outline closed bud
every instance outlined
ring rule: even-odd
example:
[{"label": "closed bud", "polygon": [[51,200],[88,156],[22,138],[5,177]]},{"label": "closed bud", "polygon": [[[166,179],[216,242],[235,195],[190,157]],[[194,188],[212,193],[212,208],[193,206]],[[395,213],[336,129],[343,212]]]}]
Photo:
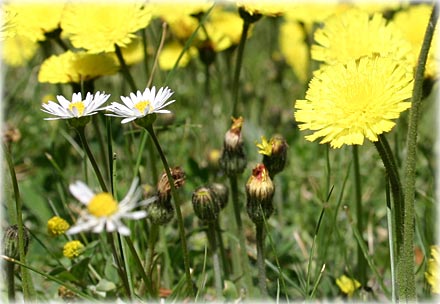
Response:
[{"label": "closed bud", "polygon": [[217,203],[219,205],[220,209],[224,209],[226,206],[228,202],[229,190],[224,184],[218,183],[214,183],[209,186],[209,187],[212,192],[214,196],[214,199]]},{"label": "closed bud", "polygon": [[253,23],[261,19],[262,15],[261,13],[255,10],[253,10],[249,9],[244,6],[240,6],[238,9],[239,14],[242,19],[246,22],[249,23]]},{"label": "closed bud", "polygon": [[[147,217],[153,224],[158,225],[164,225],[168,223],[173,219],[174,215],[174,209],[170,202],[172,196],[168,195],[166,197],[162,195],[162,200],[159,199],[151,203],[146,206]],[[167,199],[167,201],[163,200]]]},{"label": "closed bud", "polygon": [[220,207],[216,201],[213,193],[209,187],[202,186],[197,189],[193,192],[192,199],[193,208],[196,215],[203,221],[210,222],[216,220],[220,211]]},{"label": "closed bud", "polygon": [[227,176],[234,176],[242,173],[246,167],[247,163],[247,159],[244,151],[242,135],[241,134],[241,130],[244,118],[240,117],[236,119],[232,118],[233,122],[231,128],[226,132],[224,140],[224,145],[221,158],[220,159],[220,166]]},{"label": "closed bud", "polygon": [[208,66],[212,64],[215,60],[216,56],[216,53],[213,46],[211,41],[207,40],[204,40],[198,48],[199,56],[200,60],[206,65]]},{"label": "closed bud", "polygon": [[272,202],[275,190],[275,188],[268,171],[263,164],[259,164],[253,169],[252,174],[247,183],[245,188],[246,192],[247,200],[247,212],[251,219],[255,223],[260,223],[269,218],[274,210]]},{"label": "closed bud", "polygon": [[[18,225],[11,225],[6,229],[4,233],[3,244],[4,255],[14,259],[20,259],[19,248]],[[28,250],[29,240],[29,234],[28,230],[24,227],[23,228],[24,250],[25,254],[26,254]]]}]

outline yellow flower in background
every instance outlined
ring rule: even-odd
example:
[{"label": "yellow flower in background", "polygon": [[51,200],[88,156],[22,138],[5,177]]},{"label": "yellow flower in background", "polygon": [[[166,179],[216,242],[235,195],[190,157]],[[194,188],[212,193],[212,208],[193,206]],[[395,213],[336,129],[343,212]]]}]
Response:
[{"label": "yellow flower in background", "polygon": [[61,25],[65,33],[68,34],[73,46],[77,48],[83,48],[93,53],[107,52],[111,52],[115,50],[115,44],[122,47],[127,45],[136,37],[134,33],[139,30],[146,27],[149,23],[151,18],[151,13],[147,6],[143,7],[143,4],[138,2],[112,2],[108,3],[104,2],[95,2],[93,3],[72,3],[66,6],[65,12]]},{"label": "yellow flower in background", "polygon": [[384,12],[388,10],[396,10],[401,6],[405,3],[404,2],[408,3],[410,1],[396,0],[388,0],[386,1],[354,1],[353,3],[354,7],[356,7],[370,14],[372,14],[378,12]]},{"label": "yellow flower in background", "polygon": [[351,297],[356,290],[361,286],[360,282],[359,282],[355,279],[350,278],[345,275],[343,275],[336,279],[336,283],[342,292],[350,297]]},{"label": "yellow flower in background", "polygon": [[39,46],[37,42],[30,39],[26,36],[20,35],[14,35],[6,38],[2,43],[3,50],[2,51],[2,57],[5,63],[11,66],[15,67],[24,66],[29,60],[33,58]]},{"label": "yellow flower in background", "polygon": [[310,142],[322,137],[321,144],[329,142],[333,148],[338,148],[345,144],[350,145],[362,145],[365,137],[372,141],[378,141],[378,135],[391,130],[395,124],[394,120],[398,118],[401,112],[410,107],[410,102],[404,101],[412,96],[413,78],[413,71],[391,59],[379,57],[373,58],[364,57],[359,60],[352,60],[345,64],[340,64],[329,66],[314,76],[310,83],[306,95],[306,100],[297,100],[295,106],[296,110],[294,114],[300,130],[310,130],[314,133],[305,137]]},{"label": "yellow flower in background", "polygon": [[367,13],[356,9],[352,9],[343,13],[335,15],[325,21],[324,27],[317,30],[314,35],[315,45],[312,45],[311,54],[312,58],[327,64],[344,63],[352,59],[358,59],[364,56],[380,56],[393,58],[397,60],[403,60],[412,65],[413,61],[410,44],[406,41],[392,23],[388,23],[378,12],[371,17]]},{"label": "yellow flower in background", "polygon": [[65,244],[63,250],[63,255],[68,258],[71,259],[72,259],[79,256],[84,250],[84,246],[81,242],[77,240],[72,240],[74,241],[70,241]]},{"label": "yellow flower in background", "polygon": [[303,28],[298,22],[294,21],[288,21],[280,25],[279,39],[280,49],[286,61],[293,69],[296,75],[300,81],[305,82],[307,81],[308,71],[310,62],[309,55],[309,46],[305,43],[306,35]]},{"label": "yellow flower in background", "polygon": [[[174,66],[175,63],[183,50],[183,46],[177,42],[171,42],[166,44],[162,50],[160,54],[158,59],[159,65],[162,70],[171,70]],[[179,62],[178,67],[184,67],[188,64],[192,57],[197,56],[197,49],[191,46],[185,53],[182,57]]]},{"label": "yellow flower in background", "polygon": [[436,294],[440,294],[440,246],[438,245],[434,245],[430,247],[430,252],[431,256],[428,261],[427,270],[425,273],[425,276],[426,280],[431,287],[431,292]]},{"label": "yellow flower in background", "polygon": [[[237,13],[226,11],[222,9],[213,9],[206,24],[206,29],[208,33],[209,37],[213,44],[215,52],[219,52],[239,43],[241,36],[243,21]],[[252,25],[247,35],[248,39],[251,35],[252,29]],[[202,35],[205,36],[202,30]]]},{"label": "yellow flower in background", "polygon": [[[397,28],[401,30],[405,39],[412,45],[413,65],[416,66],[418,57],[420,51],[427,26],[433,6],[428,4],[420,4],[418,5],[414,5],[404,10],[398,12],[394,15],[393,20]],[[438,54],[438,29],[436,28],[426,64],[425,76],[436,76],[438,71],[438,65],[440,60],[440,56]]]},{"label": "yellow flower in background", "polygon": [[16,33],[16,23],[15,19],[16,13],[6,9],[6,11],[4,6],[1,6],[0,8],[2,12],[0,20],[0,41],[3,41],[4,39],[14,37]]},{"label": "yellow flower in background", "polygon": [[48,233],[52,236],[56,236],[64,234],[70,227],[66,220],[58,216],[55,216],[48,220],[47,225],[47,229]]},{"label": "yellow flower in background", "polygon": [[[142,61],[144,57],[144,52],[142,43],[140,39],[138,38],[134,38],[128,45],[124,47],[121,47],[121,52],[125,62],[128,65],[133,65]],[[119,65],[120,65],[119,61],[115,53],[113,53],[115,62]]]},{"label": "yellow flower in background", "polygon": [[60,55],[53,55],[44,61],[40,69],[38,76],[38,82],[59,83],[79,83],[82,81],[88,81],[102,76],[115,74],[118,70],[118,65],[111,54],[93,54],[82,52],[75,53],[68,51]]},{"label": "yellow flower in background", "polygon": [[45,34],[53,31],[59,28],[60,23],[64,9],[65,4],[61,1],[59,2],[43,3],[34,3],[27,1],[14,1],[14,3],[8,4],[5,5],[5,10],[10,12],[13,16],[16,27],[16,31],[18,35],[26,36],[29,39],[33,41],[42,41],[46,39]]}]

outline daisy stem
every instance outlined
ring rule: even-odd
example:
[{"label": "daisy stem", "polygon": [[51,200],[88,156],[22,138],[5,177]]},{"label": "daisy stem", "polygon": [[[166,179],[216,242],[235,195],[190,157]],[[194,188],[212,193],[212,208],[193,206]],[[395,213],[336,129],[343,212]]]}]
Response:
[{"label": "daisy stem", "polygon": [[85,126],[80,126],[76,128],[84,149],[91,163],[99,182],[101,187],[104,192],[108,192],[107,187],[105,183],[96,161],[93,155],[87,142],[87,140],[85,134]]},{"label": "daisy stem", "polygon": [[194,297],[195,292],[192,281],[190,270],[190,263],[185,233],[184,227],[183,218],[180,207],[180,200],[174,184],[174,181],[167,160],[154,131],[152,123],[145,127],[152,139],[156,147],[161,159],[169,182],[174,203],[175,207],[179,230],[181,240],[181,244],[183,252],[184,265],[188,291]]},{"label": "daisy stem", "polygon": [[237,183],[237,176],[234,175],[229,177],[231,189],[231,193],[233,209],[237,228],[237,233],[239,237],[239,244],[241,255],[241,263],[234,265],[240,267],[238,270],[242,269],[243,274],[245,282],[245,287],[247,287],[247,292],[249,295],[253,285],[252,283],[252,279],[250,270],[249,265],[249,260],[246,247],[246,243],[243,226],[240,214],[240,210],[239,193]]},{"label": "daisy stem", "polygon": [[256,238],[257,260],[258,271],[259,287],[260,291],[263,298],[263,299],[268,297],[267,287],[266,280],[265,259],[264,250],[264,243],[265,235],[264,226],[264,222],[258,222],[260,223],[256,223]]},{"label": "daisy stem", "polygon": [[[18,228],[18,245],[19,257],[20,261],[24,264],[26,263],[26,257],[24,235],[25,233],[24,228],[22,209],[22,203],[19,190],[18,183],[16,176],[14,165],[11,153],[10,147],[3,145],[3,153],[5,156],[10,174],[14,192],[14,196],[16,204],[16,220]],[[22,287],[24,300],[32,301],[36,298],[35,292],[30,275],[26,267],[20,267],[22,276]]]},{"label": "daisy stem", "polygon": [[123,263],[120,258],[118,254],[117,249],[115,245],[115,241],[112,232],[107,232],[108,242],[111,248],[115,262],[116,262],[117,268],[118,273],[122,282],[127,295],[130,300],[132,297],[128,280],[128,278],[125,271],[123,267]]},{"label": "daisy stem", "polygon": [[[362,202],[361,179],[359,165],[359,161],[358,146],[353,144],[352,149],[353,161],[355,194],[356,212],[357,227],[362,237],[364,229],[363,228],[363,213]],[[367,282],[366,273],[366,269],[367,263],[363,255],[361,248],[358,243],[357,256],[357,271],[358,277],[362,286],[365,286]]]},{"label": "daisy stem", "polygon": [[121,66],[121,70],[125,78],[129,84],[132,91],[135,92],[137,89],[136,85],[133,78],[130,73],[122,54],[120,47],[116,44],[115,45],[115,53]]},{"label": "daisy stem", "polygon": [[238,98],[239,81],[244,51],[245,44],[247,37],[248,32],[250,27],[250,23],[246,21],[243,21],[243,24],[241,36],[237,52],[236,62],[234,76],[232,91],[233,105],[232,110],[233,108],[232,114],[233,118],[237,116]]},{"label": "daisy stem", "polygon": [[[148,242],[147,260],[146,271],[148,276],[152,278],[152,271],[153,261],[155,249],[155,244],[156,246],[159,230],[159,226],[152,223],[150,226],[150,230]],[[153,290],[152,286],[151,285],[151,290]],[[152,282],[149,283],[152,284]]]},{"label": "daisy stem", "polygon": [[414,211],[415,191],[416,159],[417,137],[419,113],[422,98],[425,67],[434,32],[438,17],[438,2],[435,2],[427,27],[418,60],[415,76],[411,107],[409,115],[409,123],[406,143],[407,147],[406,164],[404,174],[404,204],[403,233],[403,249],[398,256],[397,272],[399,275],[398,279],[399,293],[399,300],[404,301],[408,301],[415,300],[416,296],[414,268],[414,229],[415,215]]}]

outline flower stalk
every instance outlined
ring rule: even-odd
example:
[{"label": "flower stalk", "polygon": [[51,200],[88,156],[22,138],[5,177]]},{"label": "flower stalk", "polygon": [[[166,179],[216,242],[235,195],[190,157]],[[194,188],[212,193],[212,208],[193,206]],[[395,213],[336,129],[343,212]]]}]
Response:
[{"label": "flower stalk", "polygon": [[174,184],[174,181],[167,160],[154,131],[152,123],[144,126],[147,131],[150,135],[153,141],[160,156],[162,162],[170,185],[172,197],[174,198],[174,207],[175,207],[182,247],[186,280],[188,292],[193,296],[195,292],[193,287],[192,280],[190,270],[190,264],[188,250],[187,246],[185,233],[182,213],[180,207],[180,200]]},{"label": "flower stalk", "polygon": [[409,117],[409,122],[406,145],[407,154],[404,175],[404,202],[403,232],[403,249],[399,251],[397,267],[398,279],[398,289],[399,300],[404,301],[416,300],[415,278],[414,271],[414,227],[415,215],[414,211],[415,189],[415,176],[417,137],[419,113],[422,99],[424,71],[435,28],[438,18],[438,5],[437,1],[433,8],[427,27],[418,60],[415,76],[411,107]]}]

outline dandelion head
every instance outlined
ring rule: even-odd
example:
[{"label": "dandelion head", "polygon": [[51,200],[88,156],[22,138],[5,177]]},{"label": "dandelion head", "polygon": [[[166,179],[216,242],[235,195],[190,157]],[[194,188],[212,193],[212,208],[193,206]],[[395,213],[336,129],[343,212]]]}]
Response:
[{"label": "dandelion head", "polygon": [[336,279],[336,283],[340,289],[342,293],[343,293],[351,297],[354,293],[361,285],[357,280],[350,278],[345,275],[343,275]]},{"label": "dandelion head", "polygon": [[365,57],[357,61],[353,60],[348,63],[329,66],[315,74],[309,85],[305,100],[297,100],[295,106],[295,118],[299,125],[299,130],[310,130],[314,132],[305,138],[311,142],[322,137],[321,143],[329,143],[334,148],[339,148],[344,144],[351,145],[355,144],[362,145],[365,137],[372,141],[378,141],[378,135],[391,130],[395,124],[394,120],[398,118],[401,113],[410,107],[410,102],[405,101],[412,96],[413,73],[411,69],[389,58],[369,58]]}]

